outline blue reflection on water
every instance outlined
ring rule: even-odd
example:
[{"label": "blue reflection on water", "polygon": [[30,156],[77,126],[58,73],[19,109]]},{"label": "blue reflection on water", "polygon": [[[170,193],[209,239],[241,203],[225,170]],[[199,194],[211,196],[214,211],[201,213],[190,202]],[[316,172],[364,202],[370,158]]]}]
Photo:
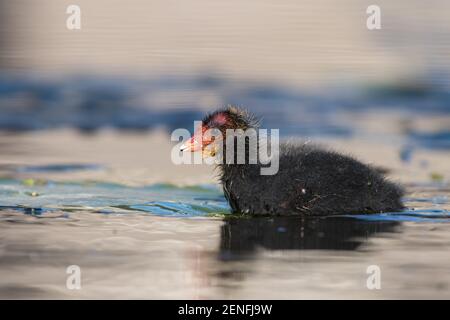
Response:
[{"label": "blue reflection on water", "polygon": [[[200,185],[183,187],[167,184],[158,184],[140,187],[132,187],[118,184],[97,182],[81,183],[67,183],[44,181],[31,185],[27,182],[11,179],[2,179],[0,183],[0,210],[15,210],[31,215],[44,217],[48,213],[55,211],[67,212],[78,211],[107,214],[147,213],[161,216],[184,217],[225,216],[230,214],[230,209],[219,187],[215,185]],[[439,206],[448,204],[447,196],[434,196],[427,198],[404,198],[407,207],[404,211],[369,215],[346,215],[342,216],[368,221],[421,221],[450,222],[449,211]],[[422,203],[422,208],[416,210],[407,204]]]}]

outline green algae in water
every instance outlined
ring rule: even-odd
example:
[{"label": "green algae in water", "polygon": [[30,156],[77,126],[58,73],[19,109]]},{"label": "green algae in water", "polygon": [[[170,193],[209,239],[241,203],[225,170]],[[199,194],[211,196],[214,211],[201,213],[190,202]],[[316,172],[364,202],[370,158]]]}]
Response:
[{"label": "green algae in water", "polygon": [[22,184],[29,187],[36,186],[42,186],[47,184],[47,181],[43,179],[34,179],[28,178],[30,179],[26,179],[22,180]]},{"label": "green algae in water", "polygon": [[167,216],[193,217],[195,216],[224,215],[230,212],[228,205],[220,189],[215,185],[199,185],[182,187],[169,184],[157,184],[138,187],[134,187],[113,183],[91,181],[73,182],[58,182],[43,180],[27,179],[23,180],[3,179],[0,183],[0,194],[4,195],[0,200],[0,204],[4,209],[19,206],[30,208],[39,208],[57,210],[68,212],[80,211],[96,213],[118,214],[139,212]]},{"label": "green algae in water", "polygon": [[171,216],[175,215],[192,216],[209,216],[224,215],[230,212],[225,204],[221,206],[216,204],[207,203],[199,204],[165,201],[156,201],[150,203],[139,205],[134,205],[129,207],[130,209],[148,212],[159,215],[164,215]]},{"label": "green algae in water", "polygon": [[436,172],[432,172],[430,175],[431,180],[437,182],[441,182],[445,179],[444,178],[443,174],[438,173]]}]

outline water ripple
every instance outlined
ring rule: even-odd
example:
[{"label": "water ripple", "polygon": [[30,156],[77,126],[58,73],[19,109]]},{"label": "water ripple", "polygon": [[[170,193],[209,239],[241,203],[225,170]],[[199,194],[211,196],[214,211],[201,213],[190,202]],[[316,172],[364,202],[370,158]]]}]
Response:
[{"label": "water ripple", "polygon": [[[79,211],[106,214],[129,214],[138,212],[164,216],[179,217],[214,216],[224,216],[230,213],[230,208],[219,187],[215,185],[178,186],[169,184],[159,184],[137,187],[101,182],[58,182],[42,180],[37,181],[29,179],[24,180],[4,179],[0,181],[0,195],[4,196],[0,201],[0,211],[9,210],[18,211],[28,215],[42,217],[49,216],[55,210],[68,213]],[[357,219],[375,221],[424,221],[449,222],[448,198],[445,194],[446,185],[439,184],[433,191],[422,195],[415,193],[415,197],[404,198],[407,209],[403,211],[369,215],[348,215]]]}]

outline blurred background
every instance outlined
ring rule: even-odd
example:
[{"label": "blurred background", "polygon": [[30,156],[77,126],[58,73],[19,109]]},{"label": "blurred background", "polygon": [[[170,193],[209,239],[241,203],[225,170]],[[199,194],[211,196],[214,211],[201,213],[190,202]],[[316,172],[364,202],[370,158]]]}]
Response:
[{"label": "blurred background", "polygon": [[[410,163],[417,151],[446,151],[450,149],[450,26],[448,1],[377,1],[381,11],[381,30],[369,30],[366,26],[368,1],[350,0],[341,1],[321,0],[315,2],[258,0],[220,2],[203,0],[183,1],[91,1],[0,1],[0,131],[28,133],[27,139],[19,141],[3,134],[3,145],[13,145],[16,151],[22,144],[27,151],[33,145],[61,137],[62,132],[101,133],[111,129],[122,138],[126,132],[146,134],[160,139],[146,143],[150,150],[161,144],[169,145],[168,133],[179,127],[191,129],[193,120],[201,119],[205,112],[230,104],[246,107],[262,117],[264,128],[280,128],[282,136],[312,139],[341,140],[346,147],[353,140],[363,141],[366,148],[349,147],[350,151],[376,162],[366,143],[378,143],[395,147],[399,161]],[[69,15],[65,10],[74,3],[81,8],[81,29],[70,30],[66,25]],[[76,158],[85,159],[93,156],[91,151],[80,151]],[[24,158],[13,157],[3,163],[26,162]],[[422,157],[416,164],[430,163]]]},{"label": "blurred background", "polygon": [[[204,112],[229,104],[243,106],[260,115],[266,128],[280,128],[283,136],[299,136],[305,139],[350,139],[395,144],[400,160],[409,161],[415,150],[450,150],[450,26],[448,1],[377,1],[381,10],[381,30],[368,30],[366,26],[368,1],[352,0],[291,1],[257,0],[220,2],[202,0],[184,1],[104,0],[92,1],[18,0],[0,2],[0,130],[12,132],[36,132],[29,137],[38,137],[42,130],[67,129],[90,133],[109,128],[130,131],[160,130],[163,136],[178,127],[191,129],[193,120],[201,119]],[[69,30],[66,26],[67,6],[77,4],[81,10],[81,30]],[[371,158],[364,149],[363,156]]]},{"label": "blurred background", "polygon": [[[367,30],[366,25],[366,8],[373,2],[357,0],[280,1],[268,0],[229,1],[225,2],[201,0],[186,1],[104,0],[92,1],[18,0],[0,2],[0,103],[2,111],[0,125],[2,129],[25,130],[72,127],[88,130],[109,127],[128,129],[145,129],[161,125],[176,126],[190,123],[195,113],[231,103],[245,106],[267,118],[269,127],[283,127],[284,133],[328,133],[340,135],[350,134],[355,123],[345,124],[345,114],[374,110],[380,115],[396,112],[405,112],[404,120],[418,116],[449,114],[450,65],[448,57],[450,50],[449,1],[376,1],[381,10],[381,30]],[[66,7],[76,3],[81,9],[81,30],[66,29]]]}]

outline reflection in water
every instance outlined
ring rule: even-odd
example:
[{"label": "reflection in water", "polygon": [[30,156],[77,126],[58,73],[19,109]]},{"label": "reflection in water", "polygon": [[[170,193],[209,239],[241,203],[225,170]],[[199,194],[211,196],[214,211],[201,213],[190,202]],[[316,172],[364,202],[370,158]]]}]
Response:
[{"label": "reflection in water", "polygon": [[320,250],[355,250],[370,236],[382,232],[396,232],[399,222],[393,221],[364,221],[352,218],[344,217],[313,218],[291,217],[275,217],[265,218],[238,219],[234,218],[226,220],[221,231],[220,260],[233,260],[247,257],[254,253],[259,246],[271,250],[307,250],[311,249]]}]

